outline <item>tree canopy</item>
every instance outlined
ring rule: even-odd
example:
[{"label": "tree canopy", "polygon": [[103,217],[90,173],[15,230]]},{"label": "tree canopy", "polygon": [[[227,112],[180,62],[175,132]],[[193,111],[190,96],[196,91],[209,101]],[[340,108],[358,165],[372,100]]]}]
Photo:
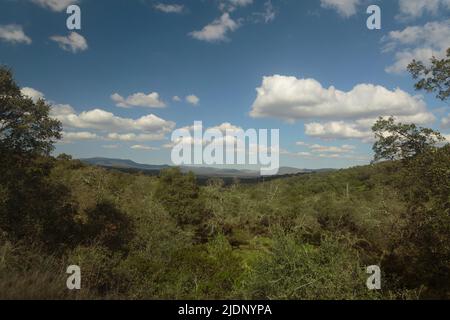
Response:
[{"label": "tree canopy", "polygon": [[447,50],[446,58],[438,59],[436,57],[432,57],[431,61],[431,66],[426,66],[424,62],[414,60],[407,66],[414,79],[420,79],[415,85],[416,90],[424,90],[428,92],[437,92],[437,99],[446,100],[450,97],[450,47]]},{"label": "tree canopy", "polygon": [[11,71],[5,67],[0,67],[0,146],[2,153],[11,152],[15,154],[22,154],[49,155],[53,149],[53,145],[55,141],[61,138],[61,123],[49,116],[50,105],[42,99],[34,101],[30,98],[23,95],[19,87],[14,80]]},{"label": "tree canopy", "polygon": [[395,160],[408,159],[425,152],[436,147],[438,143],[445,140],[440,133],[429,128],[418,127],[414,124],[408,124],[396,123],[394,117],[390,117],[386,119],[380,117],[378,121],[374,125],[372,129],[375,135],[376,141],[373,146],[374,156],[374,161],[387,160]]}]

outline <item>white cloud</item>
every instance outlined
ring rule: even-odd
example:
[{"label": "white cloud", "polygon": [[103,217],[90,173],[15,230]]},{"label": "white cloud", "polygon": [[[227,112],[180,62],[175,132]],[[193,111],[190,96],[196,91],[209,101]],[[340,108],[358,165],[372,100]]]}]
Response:
[{"label": "white cloud", "polygon": [[353,123],[349,123],[342,121],[331,121],[333,122],[320,123],[316,122],[310,123],[305,124],[305,133],[309,136],[313,137],[327,140],[344,139],[360,139],[366,141],[370,141],[373,137],[371,130],[367,128],[360,128],[357,124]]},{"label": "white cloud", "polygon": [[[223,134],[224,138],[219,138],[214,141],[219,142],[223,141],[225,145],[228,142],[236,143],[238,141],[236,136],[232,136],[242,132],[246,132],[241,127],[234,125],[230,123],[226,122],[216,126],[210,127],[205,130],[218,130]],[[185,130],[191,134],[191,137],[185,136],[176,140],[178,141],[168,143],[163,146],[165,148],[171,148],[178,144],[191,145],[196,141],[192,136],[195,129],[199,129],[201,128],[194,125],[183,127],[179,130]],[[197,143],[206,144],[206,140],[197,140]]]},{"label": "white cloud", "polygon": [[312,154],[309,152],[299,152],[295,154],[301,157],[305,157],[307,158],[312,157]]},{"label": "white cloud", "polygon": [[224,123],[223,123],[220,125],[209,128],[213,130],[218,130],[222,132],[223,134],[227,133],[227,132],[231,134],[235,134],[240,131],[244,129],[243,128],[232,124],[228,122]]},{"label": "white cloud", "polygon": [[62,137],[63,135],[63,141],[66,142],[76,141],[83,140],[95,140],[99,138],[99,137],[97,134],[85,131],[81,131],[83,132],[63,132]]},{"label": "white cloud", "polygon": [[253,0],[221,0],[219,4],[220,11],[221,10],[225,12],[231,12],[235,11],[238,7],[244,7],[252,4],[253,2]]},{"label": "white cloud", "polygon": [[172,100],[176,102],[181,102],[181,98],[178,96],[173,96]]},{"label": "white cloud", "polygon": [[298,120],[311,120],[305,124],[305,133],[309,136],[328,140],[341,139],[358,139],[368,143],[374,138],[371,129],[378,117],[395,116],[397,120],[405,123],[428,124],[433,123],[436,119],[433,113],[429,112],[425,103],[420,96],[413,96],[398,88],[394,90],[389,90],[381,86],[369,84],[359,84],[349,91],[341,91],[332,86],[325,89],[319,82],[313,79],[299,79],[292,77],[276,75],[269,77],[264,77],[261,87],[257,88],[257,97],[253,104],[250,114],[253,117],[268,117],[277,118],[291,122]]},{"label": "white cloud", "polygon": [[164,140],[167,132],[163,131],[159,131],[161,132],[151,133],[142,133],[138,134],[134,133],[126,133],[122,134],[116,133],[109,133],[106,137],[106,139],[110,140],[126,142],[137,141],[141,142],[150,141],[157,141]]},{"label": "white cloud", "polygon": [[324,118],[357,119],[391,115],[412,115],[420,113],[426,113],[426,103],[417,96],[412,96],[398,88],[392,91],[380,86],[369,84],[358,84],[351,90],[347,92],[338,90],[334,87],[325,88],[317,81],[313,79],[298,79],[294,77],[275,75],[274,76],[264,77],[261,87],[257,88],[257,97],[253,104],[250,116],[255,117],[272,117],[292,121],[301,119]]},{"label": "white cloud", "polygon": [[368,161],[371,159],[365,155],[357,154],[355,151],[356,147],[351,145],[333,146],[325,146],[316,144],[309,146],[310,151],[305,151],[293,153],[290,152],[289,155],[296,156],[303,158],[312,159],[319,159],[323,158],[330,159],[344,159],[356,161]]},{"label": "white cloud", "polygon": [[325,8],[335,9],[341,16],[345,17],[349,17],[355,14],[356,14],[357,10],[356,10],[358,5],[360,4],[360,0],[321,0],[321,5],[324,9]]},{"label": "white cloud", "polygon": [[443,118],[441,121],[441,127],[444,128],[450,128],[450,113],[448,116]]},{"label": "white cloud", "polygon": [[400,51],[395,54],[395,63],[385,68],[386,73],[400,74],[406,72],[408,66],[413,60],[420,61],[427,63],[432,56],[438,57],[442,57],[444,52],[445,51],[435,51],[431,48],[415,48],[417,49]]},{"label": "white cloud", "polygon": [[227,1],[236,6],[245,6],[249,5],[253,3],[253,0],[229,0]]},{"label": "white cloud", "polygon": [[36,102],[40,99],[44,99],[44,97],[45,97],[43,93],[35,89],[28,87],[23,87],[21,90],[22,95],[23,95],[30,98],[35,102]]},{"label": "white cloud", "polygon": [[327,146],[316,144],[312,144],[312,145],[301,142],[297,143],[297,145],[308,147],[309,151],[305,151],[294,153],[289,152],[288,154],[298,156],[310,158],[340,158],[354,156],[356,147],[352,145],[345,144],[341,146]]},{"label": "white cloud", "polygon": [[84,51],[88,49],[88,45],[86,39],[81,35],[76,32],[72,32],[67,36],[54,36],[50,37],[50,39],[56,42],[63,50],[73,52],[71,53],[76,53],[80,51]]},{"label": "white cloud", "polygon": [[449,144],[450,142],[450,134],[444,134],[443,136],[446,140]]},{"label": "white cloud", "polygon": [[77,114],[71,106],[67,105],[54,105],[51,110],[51,116],[59,120],[65,128],[86,129],[108,132],[107,138],[112,140],[125,141],[135,141],[158,140],[164,139],[165,135],[173,130],[175,126],[174,122],[164,120],[152,114],[141,117],[137,119],[123,118],[101,109],[94,109]]},{"label": "white cloud", "polygon": [[184,11],[184,7],[183,5],[175,4],[168,4],[158,3],[156,4],[155,4],[154,8],[162,12],[167,13],[181,13]]},{"label": "white cloud", "polygon": [[206,25],[202,30],[190,32],[189,35],[198,40],[209,42],[217,42],[224,41],[228,40],[227,35],[228,32],[232,32],[238,29],[239,25],[238,23],[231,19],[229,13],[224,13],[220,18],[215,20],[210,24]]},{"label": "white cloud", "polygon": [[332,153],[336,154],[345,153],[353,153],[356,147],[351,145],[333,146],[325,146],[317,144],[315,144],[308,147],[313,151],[311,152],[322,153]]},{"label": "white cloud", "polygon": [[56,104],[54,105],[53,105],[50,111],[50,115],[54,117],[60,116],[61,117],[65,116],[63,117],[69,116],[75,114],[75,111],[70,105],[66,104]]},{"label": "white cloud", "polygon": [[60,12],[66,10],[67,7],[72,4],[76,4],[80,1],[78,0],[33,0],[31,1],[43,7],[49,9],[53,11]]},{"label": "white cloud", "polygon": [[186,98],[186,102],[187,102],[192,105],[197,106],[199,104],[200,100],[196,95],[188,95]]},{"label": "white cloud", "polygon": [[17,43],[31,44],[32,42],[31,38],[26,35],[23,30],[22,26],[13,24],[8,24],[10,25],[0,25],[0,40],[14,44]]},{"label": "white cloud", "polygon": [[409,26],[402,30],[391,31],[387,36],[383,38],[383,41],[387,41],[387,47],[390,48],[402,45],[406,45],[410,46],[419,43],[428,47],[432,46],[435,47],[441,47],[448,44],[450,36],[450,20],[444,20],[446,21],[434,22],[429,22],[422,26]]},{"label": "white cloud", "polygon": [[150,151],[159,150],[158,148],[142,145],[138,145],[140,144],[131,146],[131,149],[138,150],[143,150]]},{"label": "white cloud", "polygon": [[[371,144],[374,140],[374,136],[371,129],[373,125],[377,120],[377,118],[365,118],[352,121],[331,121],[323,123],[315,122],[305,124],[305,133],[309,136],[327,140],[344,139],[358,139]],[[414,123],[419,125],[432,124],[436,119],[434,115],[428,112],[421,112],[411,115],[395,116],[396,120],[403,123]]]},{"label": "white cloud", "polygon": [[446,49],[450,46],[450,19],[445,21],[435,22],[429,22],[422,26],[409,26],[402,30],[391,31],[387,36],[383,37],[382,42],[385,42],[384,51],[387,52],[395,51],[395,62],[386,68],[386,72],[391,73],[401,73],[406,71],[408,65],[414,59],[427,63],[432,56],[436,56],[437,58],[441,58],[445,56]]},{"label": "white cloud", "polygon": [[159,108],[163,108],[166,106],[164,102],[160,100],[159,94],[157,92],[153,92],[148,94],[140,93],[136,93],[129,96],[126,99],[117,93],[111,94],[111,99],[116,102],[116,106],[125,108],[134,107],[140,107]]},{"label": "white cloud", "polygon": [[450,9],[450,0],[399,0],[400,13],[398,17],[402,19],[408,19],[417,18],[422,16],[427,13],[431,14],[435,14],[441,9],[443,10]]},{"label": "white cloud", "polygon": [[271,0],[267,0],[264,4],[263,9],[262,11],[257,11],[252,13],[252,16],[249,17],[249,21],[255,23],[268,23],[273,21],[276,17],[276,11],[273,5]]}]

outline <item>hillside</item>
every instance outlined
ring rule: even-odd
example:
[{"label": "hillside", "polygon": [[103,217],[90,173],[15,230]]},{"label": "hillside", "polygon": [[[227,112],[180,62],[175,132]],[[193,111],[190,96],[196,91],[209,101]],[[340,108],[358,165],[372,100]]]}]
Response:
[{"label": "hillside", "polygon": [[[118,159],[102,158],[99,157],[95,158],[79,159],[85,163],[102,167],[120,169],[130,169],[157,174],[162,170],[171,167],[168,165],[150,165],[137,163],[131,160]],[[234,178],[232,177],[241,178],[253,178],[261,176],[259,172],[260,171],[230,169],[221,169],[210,167],[181,166],[180,170],[184,173],[192,172],[200,177],[215,177]],[[292,168],[293,167],[281,167],[278,173],[279,176],[288,175],[294,175],[302,173],[331,171],[334,169],[322,169],[316,170]]]}]

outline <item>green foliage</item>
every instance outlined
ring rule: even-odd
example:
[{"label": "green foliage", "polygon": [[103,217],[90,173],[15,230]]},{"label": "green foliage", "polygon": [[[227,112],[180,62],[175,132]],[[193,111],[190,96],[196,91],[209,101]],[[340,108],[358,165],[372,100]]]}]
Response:
[{"label": "green foliage", "polygon": [[61,124],[49,116],[50,106],[42,100],[35,102],[23,95],[14,80],[10,70],[0,66],[0,160],[2,164],[0,168],[0,186],[2,206],[0,210],[0,227],[11,240],[25,240],[31,243],[38,241],[45,243],[52,250],[58,250],[67,244],[67,236],[74,234],[75,223],[73,219],[75,209],[68,199],[69,191],[57,181],[48,180],[48,176],[54,164],[54,160],[47,158],[53,147],[54,141],[60,138]]},{"label": "green foliage", "polygon": [[428,151],[431,149],[436,147],[436,144],[445,140],[440,133],[428,128],[417,127],[415,124],[408,124],[396,123],[394,118],[391,117],[387,119],[379,118],[372,128],[375,135],[376,141],[373,147],[375,161],[384,160],[392,160],[407,159]]},{"label": "green foliage", "polygon": [[133,228],[131,219],[109,202],[99,202],[96,206],[85,211],[85,220],[80,227],[82,238],[88,240],[89,242],[104,246],[114,251],[118,251],[124,248],[133,237]]},{"label": "green foliage", "polygon": [[[199,223],[205,224],[209,234],[202,243],[198,243],[197,225],[181,225],[169,204],[160,200],[161,178],[126,174],[83,165],[78,162],[61,157],[50,167],[49,181],[56,181],[69,191],[69,198],[63,197],[73,211],[71,217],[76,223],[72,232],[53,230],[48,235],[66,235],[65,239],[54,240],[59,252],[56,256],[49,255],[50,241],[44,246],[45,250],[25,249],[18,244],[28,238],[26,234],[10,243],[13,252],[22,252],[18,255],[5,255],[11,280],[22,276],[27,280],[18,284],[15,290],[25,290],[21,283],[30,283],[41,288],[42,296],[73,299],[86,298],[176,299],[275,298],[335,299],[388,298],[412,298],[408,290],[417,291],[424,283],[414,284],[406,274],[406,255],[389,255],[395,248],[399,248],[401,230],[409,224],[404,214],[407,208],[403,193],[396,192],[399,166],[387,163],[322,174],[312,174],[259,184],[224,187],[216,183],[200,188],[194,202],[200,202],[206,212],[210,212],[210,218]],[[401,280],[389,281],[390,287],[378,295],[371,295],[365,288],[366,275],[361,273],[366,265],[379,264],[381,260],[388,277]],[[65,269],[69,264],[79,264],[82,269],[82,289],[79,294],[70,295],[60,281],[66,280]],[[34,254],[53,262],[48,273],[42,273],[30,262],[24,271],[20,264]],[[444,182],[429,181],[438,187],[432,191],[445,196]],[[51,274],[59,275],[49,282],[35,280],[41,276],[48,280]],[[178,177],[172,187],[166,179],[163,184],[176,190]],[[10,292],[14,292],[14,284],[7,282]],[[350,191],[348,198],[345,190],[348,182]],[[37,293],[30,285],[26,290]],[[302,286],[316,279],[320,279],[310,285]],[[445,164],[445,155],[438,157]],[[403,269],[397,267],[403,261]]]},{"label": "green foliage", "polygon": [[294,235],[285,233],[279,230],[275,232],[272,250],[268,253],[262,255],[255,261],[248,280],[245,286],[245,290],[247,298],[268,299],[305,299],[309,300],[318,299],[354,299],[375,298],[376,294],[371,295],[365,286],[366,276],[362,268],[358,264],[358,259],[356,251],[343,241],[328,236],[324,236],[319,246],[314,246],[303,243]]},{"label": "green foliage", "polygon": [[450,145],[448,144],[442,148],[420,155],[406,164],[403,170],[403,178],[401,182],[402,195],[408,205],[405,214],[405,224],[398,230],[400,236],[395,240],[396,246],[386,258],[392,272],[410,287],[416,287],[423,286],[424,294],[444,298],[449,296],[450,288],[450,237]]},{"label": "green foliage", "polygon": [[447,57],[440,60],[432,56],[430,67],[426,66],[423,62],[414,60],[407,66],[414,79],[420,79],[415,85],[416,90],[424,90],[428,92],[437,92],[437,99],[446,100],[450,97],[450,47],[447,50]]},{"label": "green foliage", "polygon": [[161,171],[159,178],[159,182],[154,193],[155,197],[175,220],[179,226],[192,229],[195,233],[198,241],[203,242],[209,234],[206,228],[206,221],[209,216],[200,197],[200,189],[192,172],[186,175],[182,174],[179,168],[172,168]]},{"label": "green foliage", "polygon": [[1,154],[7,153],[21,154],[25,153],[29,154],[48,155],[53,148],[53,144],[56,140],[61,138],[61,126],[60,122],[49,117],[50,106],[46,102],[41,99],[34,103],[30,98],[23,96],[20,89],[14,81],[11,71],[4,67],[0,67],[0,146]]},{"label": "green foliage", "polygon": [[235,297],[234,292],[243,272],[243,268],[239,256],[235,253],[225,237],[219,235],[206,245],[200,245],[194,246],[187,250],[180,250],[173,258],[167,272],[167,276],[171,282],[175,285],[169,292],[178,299],[229,299]]},{"label": "green foliage", "polygon": [[24,245],[19,243],[13,244],[0,235],[0,299],[37,299],[41,300],[46,299],[83,299],[95,297],[95,294],[87,289],[82,291],[72,292],[66,289],[66,278],[65,268],[69,265],[59,257],[48,254],[45,250],[37,246]]},{"label": "green foliage", "polygon": [[121,287],[123,280],[116,271],[116,269],[120,261],[120,254],[116,252],[113,252],[104,247],[96,245],[91,245],[89,246],[80,246],[71,251],[67,259],[67,265],[78,265],[82,271],[82,278],[81,286],[90,291],[91,291],[100,296],[119,296]]},{"label": "green foliage", "polygon": [[17,167],[3,175],[1,183],[3,191],[3,199],[2,214],[0,218],[0,229],[4,230],[12,240],[25,240],[31,242],[40,241],[48,245],[49,250],[56,250],[60,247],[68,244],[70,240],[70,235],[74,235],[76,226],[74,218],[76,210],[76,204],[72,203],[68,197],[70,192],[66,187],[57,181],[49,180],[48,175],[54,163],[44,158],[37,158],[31,162],[29,158],[27,166]]}]

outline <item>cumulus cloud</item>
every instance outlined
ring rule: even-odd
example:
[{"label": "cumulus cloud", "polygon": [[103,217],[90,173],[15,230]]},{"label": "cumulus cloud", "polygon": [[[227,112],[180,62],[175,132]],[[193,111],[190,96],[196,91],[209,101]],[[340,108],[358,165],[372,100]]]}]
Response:
[{"label": "cumulus cloud", "polygon": [[450,47],[450,19],[438,22],[430,22],[420,26],[409,26],[402,30],[391,31],[387,36],[383,37],[382,41],[384,44],[384,52],[395,52],[395,62],[386,68],[386,72],[391,73],[401,73],[406,71],[408,65],[413,59],[422,61],[425,63],[429,61],[432,56],[439,58],[445,57],[446,48]]},{"label": "cumulus cloud", "polygon": [[141,117],[137,119],[123,118],[101,109],[95,109],[78,113],[69,105],[54,105],[51,110],[51,116],[59,120],[63,124],[64,128],[83,129],[87,129],[107,132],[106,139],[121,141],[138,141],[161,140],[165,138],[165,135],[172,131],[175,126],[174,122],[162,119],[152,114]]},{"label": "cumulus cloud", "polygon": [[450,128],[450,113],[448,116],[443,118],[441,121],[441,127],[444,128]]},{"label": "cumulus cloud", "polygon": [[429,22],[422,26],[409,26],[402,30],[391,31],[387,36],[383,38],[383,41],[387,42],[386,49],[392,49],[402,45],[413,46],[419,43],[427,47],[441,47],[449,44],[450,32],[450,20],[447,20],[439,22]]},{"label": "cumulus cloud", "polygon": [[61,49],[74,53],[87,50],[88,49],[88,45],[86,39],[81,35],[76,32],[72,32],[67,36],[54,36],[50,37],[51,40],[56,42],[59,46]]},{"label": "cumulus cloud", "polygon": [[357,6],[360,4],[360,0],[321,0],[321,5],[323,8],[334,9],[342,16],[345,17],[349,17],[356,14],[357,10]]},{"label": "cumulus cloud", "polygon": [[301,157],[305,157],[307,158],[312,157],[312,154],[309,152],[299,152],[295,155],[297,155]]},{"label": "cumulus cloud", "polygon": [[125,142],[129,142],[136,141],[140,142],[151,141],[157,141],[165,139],[166,133],[168,132],[163,131],[159,131],[155,133],[142,133],[138,134],[134,133],[126,133],[122,134],[116,133],[109,133],[106,137],[106,139],[111,140]]},{"label": "cumulus cloud", "polygon": [[311,152],[322,153],[333,153],[337,154],[344,153],[353,153],[356,147],[351,145],[333,146],[327,146],[316,144],[312,145],[308,147],[313,151]]},{"label": "cumulus cloud", "polygon": [[84,131],[80,131],[82,132],[64,132],[62,133],[63,139],[64,142],[68,142],[77,141],[95,140],[99,138],[100,137],[96,134],[91,132]]},{"label": "cumulus cloud", "polygon": [[334,87],[325,88],[317,81],[313,79],[301,79],[278,75],[264,77],[262,84],[257,90],[257,97],[253,104],[250,114],[253,117],[268,117],[277,118],[291,122],[299,120],[309,120],[305,125],[305,133],[309,136],[328,140],[335,139],[358,139],[368,142],[374,138],[371,129],[378,117],[395,116],[397,120],[406,123],[429,124],[436,120],[434,115],[428,110],[424,101],[418,96],[413,96],[400,89],[390,90],[383,87],[371,84],[359,84],[347,92],[339,90]]},{"label": "cumulus cloud", "polygon": [[131,146],[131,149],[137,150],[141,150],[150,151],[159,150],[158,148],[147,146],[138,144],[136,145]]},{"label": "cumulus cloud", "polygon": [[37,4],[42,7],[49,9],[56,12],[60,12],[66,10],[66,8],[70,5],[79,3],[79,0],[32,0],[32,2]]},{"label": "cumulus cloud", "polygon": [[211,23],[207,25],[200,30],[189,33],[189,35],[198,40],[209,42],[219,42],[228,40],[227,33],[235,31],[239,28],[239,24],[233,20],[230,16],[228,12],[223,14],[220,18],[215,20]]},{"label": "cumulus cloud", "polygon": [[178,96],[173,96],[172,100],[176,102],[181,102],[181,98]]},{"label": "cumulus cloud", "polygon": [[219,2],[219,6],[220,10],[227,12],[231,12],[236,10],[239,7],[244,7],[252,4],[253,2],[253,0],[222,0]]},{"label": "cumulus cloud", "polygon": [[239,126],[234,125],[228,122],[226,122],[217,126],[211,127],[211,129],[220,131],[224,134],[228,132],[229,133],[234,134],[242,130],[243,130],[243,128]]},{"label": "cumulus cloud", "polygon": [[355,123],[350,123],[342,121],[330,121],[332,122],[320,123],[316,122],[310,123],[305,124],[305,133],[309,136],[323,139],[327,140],[344,139],[360,139],[367,142],[371,141],[373,135],[370,129],[366,127],[359,126]]},{"label": "cumulus cloud", "polygon": [[26,35],[23,30],[22,26],[14,24],[10,24],[8,25],[0,25],[0,40],[11,43],[16,44],[18,43],[31,44],[32,42],[31,38]]},{"label": "cumulus cloud", "polygon": [[[305,125],[305,133],[309,136],[327,140],[344,139],[358,139],[364,142],[372,143],[375,140],[371,128],[378,118],[365,118],[363,119],[359,119],[352,121],[332,121],[321,123],[317,122],[307,123]],[[434,115],[428,112],[420,112],[416,114],[407,116],[395,116],[394,118],[398,121],[404,123],[413,123],[421,125],[430,124],[436,120]]]},{"label": "cumulus cloud", "polygon": [[184,5],[174,4],[168,4],[158,3],[154,5],[154,7],[155,9],[165,13],[182,13],[184,10]]},{"label": "cumulus cloud", "polygon": [[398,88],[392,91],[380,86],[369,84],[358,84],[351,90],[347,92],[341,91],[332,86],[325,89],[319,82],[313,79],[298,79],[294,77],[276,75],[263,78],[262,85],[257,89],[257,97],[253,104],[251,112],[251,117],[273,117],[290,121],[302,119],[321,118],[358,118],[388,115],[410,115],[427,112],[425,102],[416,96],[412,96]]},{"label": "cumulus cloud", "polygon": [[35,102],[36,102],[40,99],[44,99],[44,97],[45,97],[43,93],[35,89],[28,87],[23,87],[21,90],[22,95],[23,95],[30,98]]},{"label": "cumulus cloud", "polygon": [[165,148],[171,148],[178,144],[182,144],[187,146],[192,145],[196,142],[205,145],[207,141],[203,140],[194,140],[193,135],[195,130],[202,130],[206,131],[207,130],[220,131],[224,137],[220,139],[220,137],[214,141],[219,142],[227,143],[227,141],[233,143],[237,143],[237,136],[232,136],[245,131],[240,127],[232,124],[226,121],[225,123],[207,128],[203,128],[198,127],[194,124],[195,125],[186,126],[178,129],[183,131],[188,132],[192,135],[190,136],[186,136],[178,138],[177,141],[174,141],[163,146]]},{"label": "cumulus cloud", "polygon": [[402,19],[409,19],[416,18],[420,17],[425,14],[435,14],[441,9],[443,10],[450,9],[450,0],[399,0],[399,4],[400,14],[397,16]]},{"label": "cumulus cloud", "polygon": [[116,106],[124,108],[137,107],[161,108],[163,108],[166,106],[164,102],[160,100],[160,96],[157,92],[153,92],[148,94],[140,93],[136,93],[131,95],[126,98],[123,97],[117,93],[111,94],[111,99],[116,102]]},{"label": "cumulus cloud", "polygon": [[200,100],[196,95],[188,95],[186,98],[186,102],[187,102],[192,105],[197,106],[199,104]]},{"label": "cumulus cloud", "polygon": [[345,144],[340,146],[329,146],[317,144],[302,144],[302,146],[306,146],[308,149],[308,151],[295,152],[295,153],[290,152],[289,155],[303,157],[301,158],[316,159],[322,158],[335,159],[346,159],[358,161],[367,161],[370,159],[366,156],[362,155],[356,153],[356,147],[352,145]]}]

